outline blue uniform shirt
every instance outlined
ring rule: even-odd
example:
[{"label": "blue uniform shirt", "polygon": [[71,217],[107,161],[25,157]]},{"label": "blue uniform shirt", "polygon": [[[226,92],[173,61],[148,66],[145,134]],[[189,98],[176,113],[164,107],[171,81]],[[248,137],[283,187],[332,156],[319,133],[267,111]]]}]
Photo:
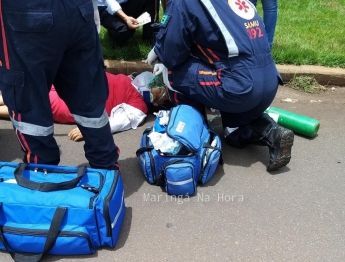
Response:
[{"label": "blue uniform shirt", "polygon": [[264,27],[263,21],[257,13],[255,8],[249,1],[241,0],[174,0],[169,2],[166,12],[161,21],[161,28],[157,36],[157,41],[155,47],[155,52],[167,68],[171,69],[185,61],[190,56],[196,57],[208,64],[213,65],[217,68],[224,68],[237,66],[255,66],[257,56],[265,56],[265,59],[272,60],[270,53],[270,49]]}]

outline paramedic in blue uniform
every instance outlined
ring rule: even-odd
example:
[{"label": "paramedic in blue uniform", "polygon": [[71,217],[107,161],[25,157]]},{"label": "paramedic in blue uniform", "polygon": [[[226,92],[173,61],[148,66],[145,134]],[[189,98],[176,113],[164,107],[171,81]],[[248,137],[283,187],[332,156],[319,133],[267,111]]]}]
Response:
[{"label": "paramedic in blue uniform", "polygon": [[4,101],[8,107],[11,120],[22,150],[25,155],[23,160],[25,163],[58,164],[60,160],[59,148],[54,137],[54,123],[50,105],[49,94],[50,87],[54,84],[56,90],[60,97],[65,101],[85,139],[84,152],[91,167],[109,169],[117,169],[118,151],[111,133],[107,114],[104,110],[108,92],[107,82],[100,44],[94,20],[94,8],[91,0],[33,0],[29,1],[17,0],[1,0],[0,5],[1,36],[0,51],[0,87]]},{"label": "paramedic in blue uniform", "polygon": [[147,63],[153,66],[156,60],[160,62],[153,67],[156,74],[165,71],[159,66],[163,64],[167,69],[170,88],[175,91],[175,95],[169,97],[184,98],[175,102],[193,104],[197,103],[208,107],[220,110],[222,118],[225,139],[228,144],[241,148],[249,144],[265,145],[269,147],[270,160],[266,170],[271,171],[285,166],[289,163],[294,136],[293,132],[280,126],[263,111],[273,102],[278,86],[282,81],[272,57],[266,35],[263,22],[257,13],[255,8],[248,0],[174,0],[168,2],[166,11],[161,21],[154,48],[148,54]]}]

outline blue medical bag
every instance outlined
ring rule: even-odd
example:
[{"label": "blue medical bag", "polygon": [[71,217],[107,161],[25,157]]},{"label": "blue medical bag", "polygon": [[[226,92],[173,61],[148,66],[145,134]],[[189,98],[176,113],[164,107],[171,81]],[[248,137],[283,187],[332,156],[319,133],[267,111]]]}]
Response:
[{"label": "blue medical bag", "polygon": [[[0,162],[0,249],[9,252],[15,261],[39,261],[45,254],[64,255],[72,255],[91,254],[101,247],[114,247],[118,239],[125,214],[124,191],[121,175],[118,170],[107,170],[90,168],[83,166],[75,167],[18,163],[10,162]],[[22,253],[32,253],[27,255]]]},{"label": "blue medical bag", "polygon": [[221,151],[221,141],[218,135],[209,129],[203,117],[197,110],[190,106],[186,105],[179,105],[171,109],[169,113],[169,121],[166,127],[166,132],[168,136],[182,144],[182,148],[175,154],[171,154],[163,153],[155,149],[148,135],[153,131],[153,127],[148,127],[143,133],[140,143],[140,148],[135,152],[139,159],[140,166],[148,183],[155,185],[162,186],[169,195],[186,196],[196,195],[198,184],[206,184],[214,174],[218,165],[223,163]]}]

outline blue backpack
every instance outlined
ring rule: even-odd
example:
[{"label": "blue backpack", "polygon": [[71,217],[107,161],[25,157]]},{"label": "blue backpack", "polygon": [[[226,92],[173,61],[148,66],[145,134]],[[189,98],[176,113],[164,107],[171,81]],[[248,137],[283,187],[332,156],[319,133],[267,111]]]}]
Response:
[{"label": "blue backpack", "polygon": [[195,195],[197,191],[197,184],[206,184],[214,174],[218,164],[223,164],[221,149],[221,141],[218,135],[209,129],[202,115],[197,110],[190,106],[186,105],[179,105],[171,109],[169,113],[169,121],[165,128],[166,135],[182,144],[177,153],[164,153],[155,149],[149,136],[156,129],[153,127],[148,127],[143,133],[140,144],[140,148],[135,152],[139,159],[140,166],[148,183],[163,187],[166,192],[170,195],[183,196],[188,196]]}]

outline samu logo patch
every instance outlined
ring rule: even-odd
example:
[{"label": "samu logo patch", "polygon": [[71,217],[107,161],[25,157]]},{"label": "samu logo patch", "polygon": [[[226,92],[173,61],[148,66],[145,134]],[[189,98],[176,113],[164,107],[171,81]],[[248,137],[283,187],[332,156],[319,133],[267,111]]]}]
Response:
[{"label": "samu logo patch", "polygon": [[245,0],[228,0],[228,3],[233,12],[242,18],[247,20],[251,20],[254,16],[255,14],[255,10],[252,5]]},{"label": "samu logo patch", "polygon": [[170,20],[170,16],[166,14],[164,14],[161,20],[160,24],[165,27],[168,23]]}]

